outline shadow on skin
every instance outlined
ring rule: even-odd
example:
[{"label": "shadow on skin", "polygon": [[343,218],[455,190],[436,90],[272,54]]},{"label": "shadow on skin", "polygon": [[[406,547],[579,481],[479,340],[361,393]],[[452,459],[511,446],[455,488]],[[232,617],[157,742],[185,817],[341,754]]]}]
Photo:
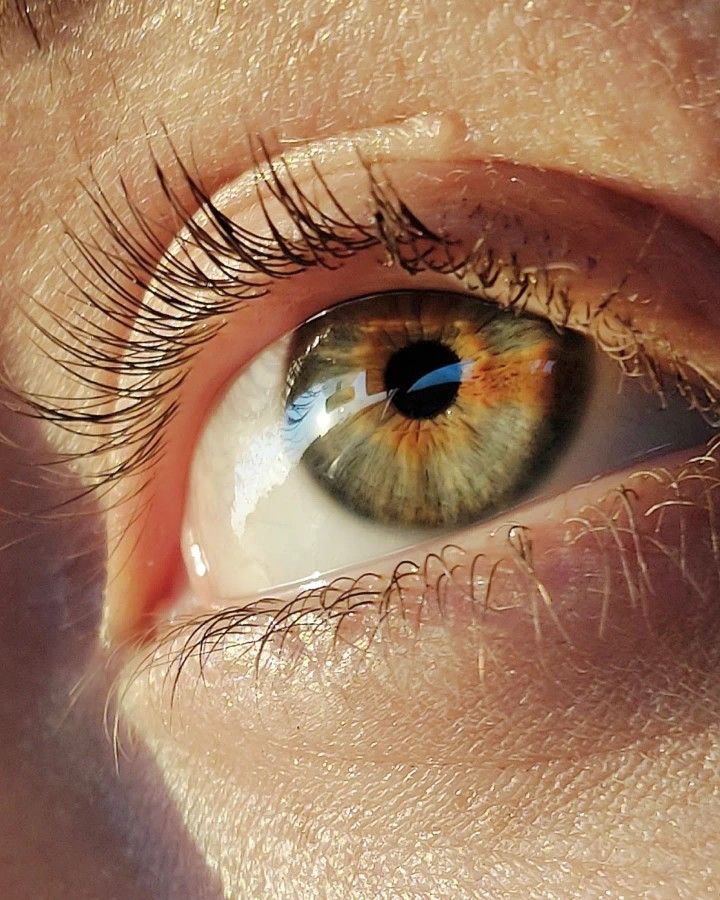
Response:
[{"label": "shadow on skin", "polygon": [[[0,394],[0,563],[0,779],[3,785],[0,795],[0,893],[5,898],[132,898],[136,900],[188,897],[211,900],[222,896],[167,798],[151,757],[134,741],[116,773],[112,744],[105,732],[104,710],[110,673],[85,680],[95,655],[105,572],[104,538],[99,511],[89,499],[66,509],[57,505],[78,493],[79,485],[67,471],[33,468],[33,463],[48,457],[35,423],[3,408]],[[32,514],[54,508],[57,512],[40,520]]]}]

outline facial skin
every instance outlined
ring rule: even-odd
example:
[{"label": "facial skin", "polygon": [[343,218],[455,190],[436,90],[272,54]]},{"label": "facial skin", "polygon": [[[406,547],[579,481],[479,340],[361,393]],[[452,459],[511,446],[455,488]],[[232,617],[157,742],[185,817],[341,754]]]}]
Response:
[{"label": "facial skin", "polygon": [[[617,657],[596,653],[592,677],[582,681],[558,641],[540,659],[523,625],[495,644],[497,680],[467,677],[480,666],[478,644],[455,623],[409,661],[390,646],[364,669],[307,670],[303,679],[255,687],[248,669],[211,668],[207,686],[180,691],[172,724],[159,670],[134,684],[121,717],[122,753],[117,766],[104,712],[112,678],[123,663],[99,644],[105,571],[103,503],[91,494],[66,515],[61,502],[81,491],[88,467],[48,471],[39,466],[55,452],[73,450],[73,436],[18,414],[12,402],[0,420],[0,633],[0,842],[0,892],[4,897],[487,896],[711,896],[720,890],[719,666],[716,576],[704,558],[691,573],[710,585],[707,600],[683,616],[659,603],[654,628],[620,646],[624,678],[611,671]],[[210,3],[57,3],[51,17],[37,17],[40,48],[6,8],[0,67],[0,201],[5,214],[0,239],[0,357],[10,390],[67,395],[67,374],[38,349],[24,312],[33,296],[64,317],[74,302],[62,269],[63,222],[78,233],[93,233],[93,209],[81,185],[91,168],[99,184],[116,197],[119,174],[150,216],[168,215],[148,155],[148,132],[165,160],[164,127],[181,153],[189,151],[210,193],[248,170],[247,133],[267,134],[273,150],[393,124],[425,113],[451,123],[446,160],[504,160],[591,179],[669,212],[702,234],[697,256],[716,268],[720,225],[720,7],[712,0],[466,2]],[[707,318],[711,329],[718,282],[707,277]]]}]

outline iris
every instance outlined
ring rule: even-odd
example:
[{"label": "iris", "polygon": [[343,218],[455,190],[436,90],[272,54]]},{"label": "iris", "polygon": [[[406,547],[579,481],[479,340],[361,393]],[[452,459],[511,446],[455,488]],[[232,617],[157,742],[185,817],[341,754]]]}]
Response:
[{"label": "iris", "polygon": [[386,523],[433,527],[466,524],[499,512],[536,486],[553,466],[581,417],[591,375],[587,341],[573,332],[559,332],[541,318],[511,313],[473,296],[448,292],[402,291],[369,296],[344,303],[306,322],[294,335],[288,361],[285,440],[300,452],[302,464],[339,502],[363,516]]}]

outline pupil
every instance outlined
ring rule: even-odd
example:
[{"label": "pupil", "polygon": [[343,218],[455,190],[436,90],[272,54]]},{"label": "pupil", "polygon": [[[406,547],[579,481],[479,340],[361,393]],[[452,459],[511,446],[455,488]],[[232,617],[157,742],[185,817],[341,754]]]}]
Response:
[{"label": "pupil", "polygon": [[392,404],[402,414],[411,419],[429,419],[438,415],[451,406],[457,396],[461,377],[460,360],[452,350],[441,342],[426,340],[410,344],[393,354],[387,365],[384,376],[386,392],[392,392]]}]

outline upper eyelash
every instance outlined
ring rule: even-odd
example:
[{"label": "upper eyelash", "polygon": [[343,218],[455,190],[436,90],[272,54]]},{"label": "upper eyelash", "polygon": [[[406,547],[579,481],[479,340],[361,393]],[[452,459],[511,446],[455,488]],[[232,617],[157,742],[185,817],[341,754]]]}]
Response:
[{"label": "upper eyelash", "polygon": [[[43,316],[27,313],[46,351],[83,390],[63,398],[26,393],[19,398],[25,413],[92,440],[90,448],[63,454],[62,462],[90,455],[101,459],[88,490],[104,492],[131,474],[145,477],[135,494],[141,491],[163,450],[165,431],[178,410],[178,394],[196,355],[224,326],[227,316],[268,292],[274,283],[313,268],[334,269],[356,253],[376,247],[384,249],[386,262],[412,275],[425,270],[455,276],[467,289],[521,314],[531,297],[540,301],[548,319],[562,330],[573,308],[573,327],[592,336],[598,347],[613,356],[627,375],[644,376],[661,399],[668,381],[699,411],[715,423],[720,409],[720,385],[686,359],[663,350],[664,365],[660,366],[651,340],[611,310],[622,284],[580,320],[566,289],[557,286],[551,270],[523,271],[515,258],[497,260],[481,234],[471,251],[457,255],[452,239],[429,229],[399,195],[381,167],[358,157],[367,175],[370,214],[364,223],[347,213],[316,166],[312,166],[324,204],[313,201],[297,182],[285,157],[272,158],[264,141],[251,142],[256,197],[270,234],[253,233],[225,215],[174,150],[174,159],[191,202],[185,204],[154,155],[154,172],[162,195],[175,222],[175,233],[160,227],[136,204],[122,176],[119,183],[128,220],[113,205],[94,175],[86,191],[107,243],[65,229],[74,251],[64,269],[75,295],[72,315],[66,319],[45,303],[35,300]],[[270,198],[277,202],[300,234],[291,239],[283,235],[266,206]],[[210,277],[194,262],[190,249],[201,252],[220,274]],[[178,253],[169,256],[166,249],[173,238],[181,243]],[[142,294],[150,291],[160,303],[143,304]],[[212,225],[200,226],[194,217],[203,211]]]},{"label": "upper eyelash", "polygon": [[[369,224],[356,221],[343,209],[318,171],[318,182],[325,191],[329,207],[323,210],[299,188],[284,160],[272,160],[261,141],[262,160],[255,159],[257,197],[271,236],[250,232],[224,215],[177,155],[176,160],[197,211],[189,210],[169,183],[164,169],[155,161],[156,180],[180,230],[188,229],[181,243],[203,253],[221,273],[209,279],[186,253],[166,256],[167,242],[130,196],[123,178],[119,179],[125,203],[138,234],[122,219],[95,178],[87,192],[98,220],[111,243],[109,248],[70,229],[66,232],[77,254],[65,271],[79,302],[73,318],[64,319],[47,304],[37,303],[53,325],[51,329],[30,313],[29,317],[57,360],[82,385],[91,390],[91,396],[55,398],[25,394],[26,412],[76,434],[93,436],[93,448],[66,456],[66,460],[90,454],[100,456],[122,447],[125,451],[120,463],[96,473],[95,488],[110,486],[122,477],[147,471],[162,452],[161,433],[178,410],[175,397],[197,352],[223,328],[226,316],[267,293],[273,283],[316,267],[332,268],[357,252],[384,244],[396,254],[401,246],[408,266],[417,265],[430,244],[441,245],[445,241],[425,228],[393,193],[377,181],[370,165],[367,169],[375,211]],[[282,235],[269,215],[263,190],[276,199],[302,235],[292,240]],[[213,229],[199,226],[193,217],[202,209],[213,222]],[[162,305],[142,305],[140,294],[149,290]]]}]

